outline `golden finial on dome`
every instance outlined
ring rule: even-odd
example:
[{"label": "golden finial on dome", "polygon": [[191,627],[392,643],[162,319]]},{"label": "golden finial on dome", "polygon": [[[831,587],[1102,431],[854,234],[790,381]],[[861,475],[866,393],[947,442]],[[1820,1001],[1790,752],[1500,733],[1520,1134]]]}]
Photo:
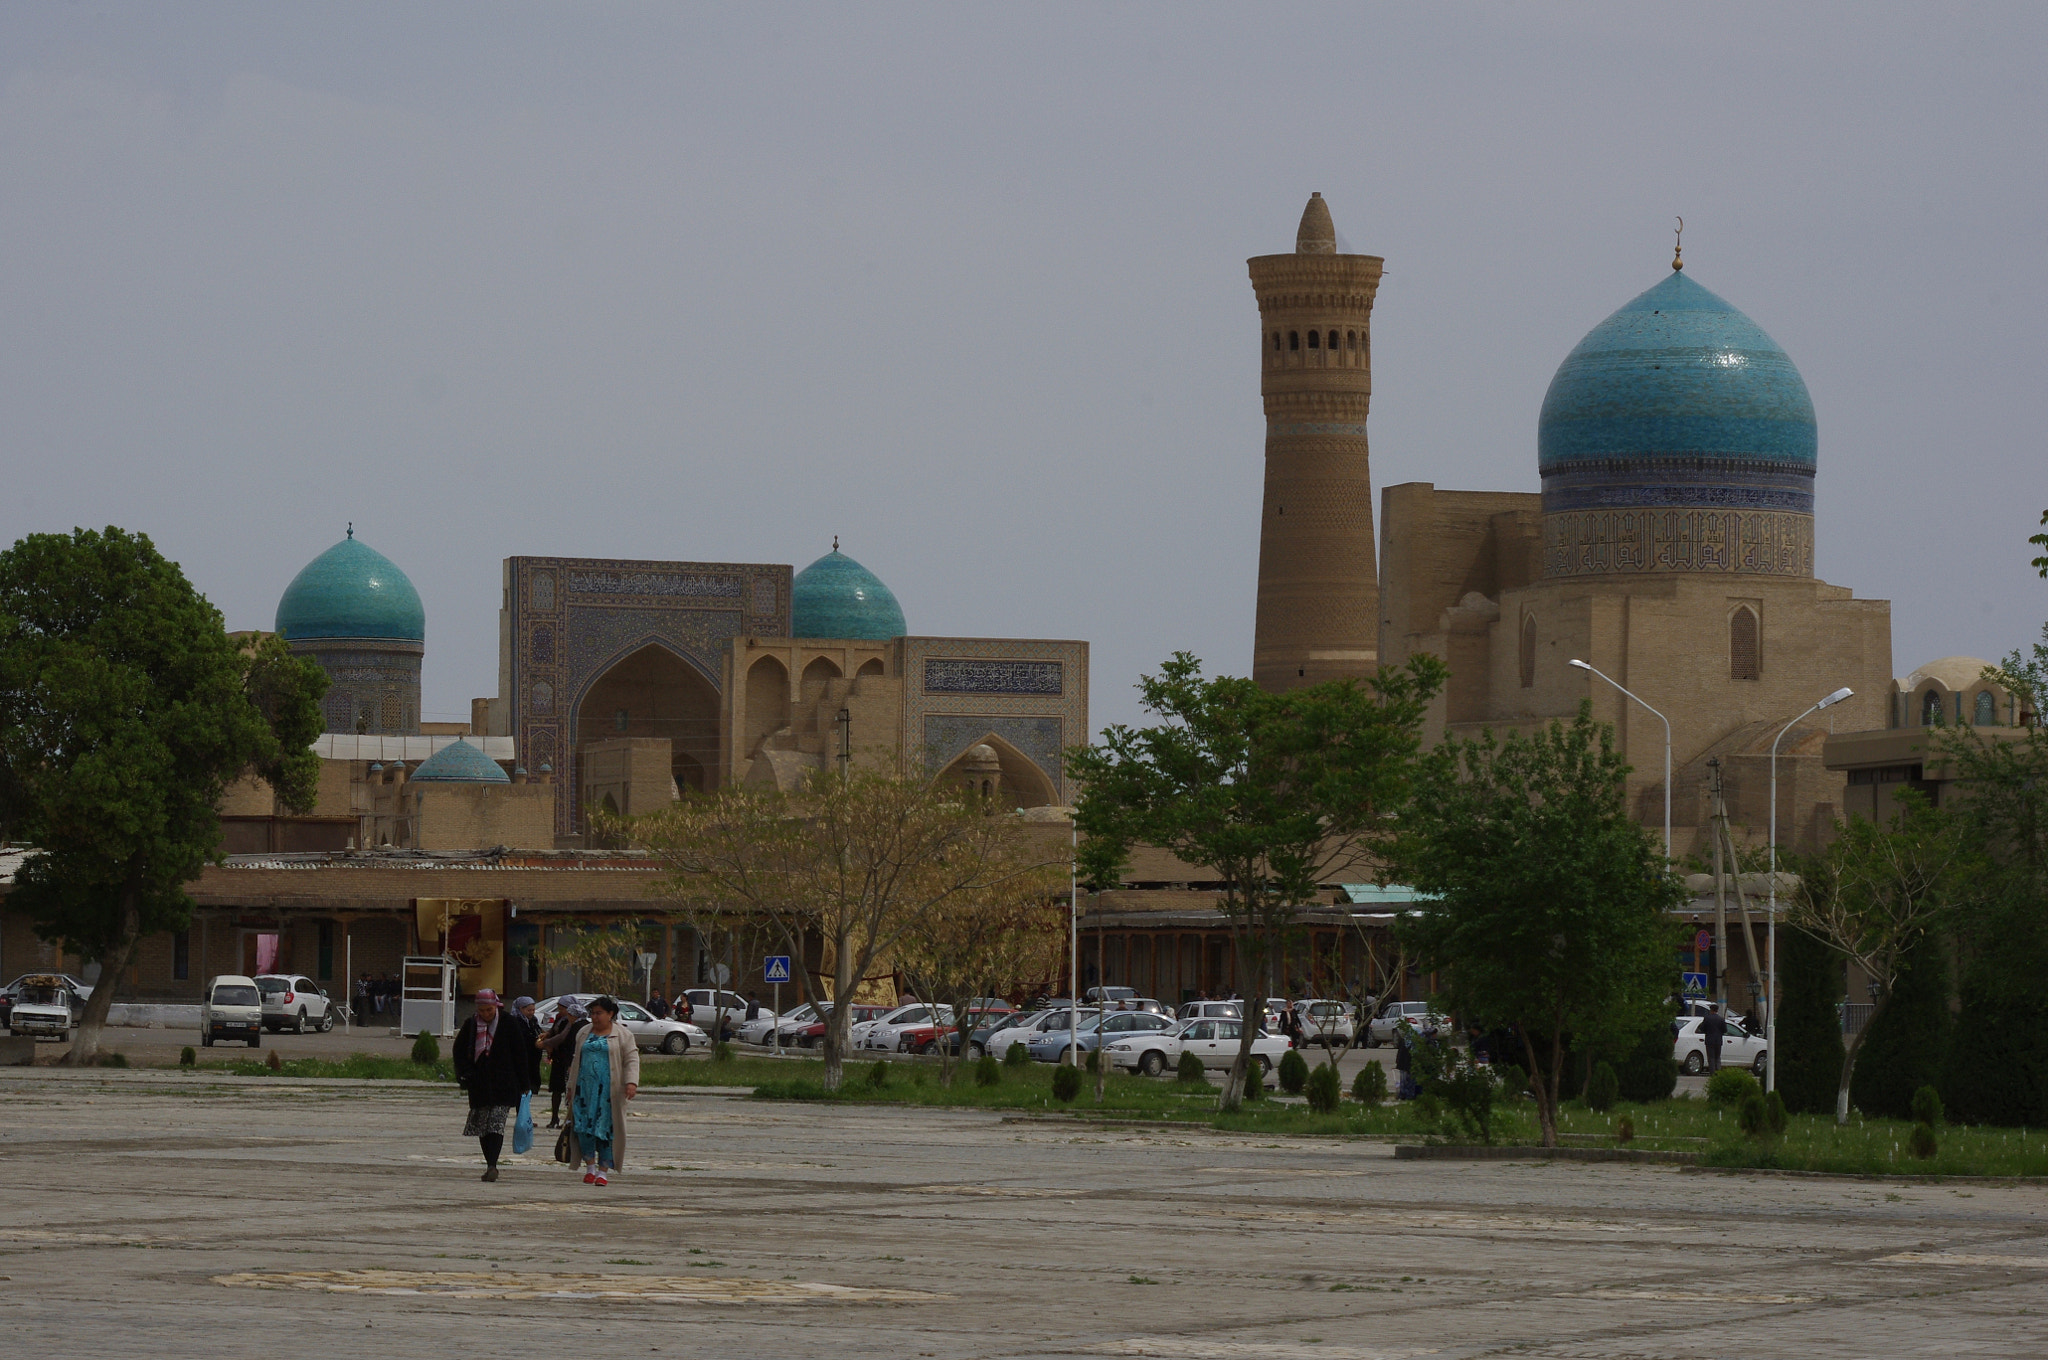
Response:
[{"label": "golden finial on dome", "polygon": [[1682,271],[1683,267],[1682,256],[1682,242],[1683,220],[1681,215],[1677,220],[1672,268],[1675,271]]}]

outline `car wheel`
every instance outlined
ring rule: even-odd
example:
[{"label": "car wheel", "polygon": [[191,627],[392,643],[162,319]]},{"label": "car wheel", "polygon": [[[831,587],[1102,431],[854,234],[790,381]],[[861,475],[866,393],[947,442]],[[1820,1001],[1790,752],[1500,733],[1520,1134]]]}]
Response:
[{"label": "car wheel", "polygon": [[1693,1052],[1687,1055],[1683,1062],[1683,1071],[1690,1076],[1697,1076],[1704,1070],[1704,1063],[1701,1053]]},{"label": "car wheel", "polygon": [[1764,1052],[1760,1052],[1753,1061],[1752,1068],[1754,1074],[1760,1081],[1766,1076],[1768,1069],[1768,1055]]},{"label": "car wheel", "polygon": [[1255,1054],[1254,1058],[1257,1068],[1257,1076],[1262,1083],[1271,1074],[1272,1068],[1271,1060],[1262,1054]]},{"label": "car wheel", "polygon": [[688,1042],[687,1036],[680,1032],[671,1032],[664,1040],[661,1046],[661,1051],[666,1054],[677,1055],[687,1052]]},{"label": "car wheel", "polygon": [[307,1013],[302,1007],[297,1014],[294,1032],[301,1035],[305,1033],[307,1022]]},{"label": "car wheel", "polygon": [[323,1014],[318,1026],[319,1033],[329,1033],[333,1029],[335,1021],[332,1005]]},{"label": "car wheel", "polygon": [[979,1043],[972,1043],[969,1047],[970,1056],[977,1061],[986,1055],[986,1051],[983,1045]]},{"label": "car wheel", "polygon": [[1162,1074],[1165,1068],[1165,1060],[1163,1054],[1157,1050],[1149,1050],[1140,1058],[1140,1070],[1147,1076],[1156,1077]]}]

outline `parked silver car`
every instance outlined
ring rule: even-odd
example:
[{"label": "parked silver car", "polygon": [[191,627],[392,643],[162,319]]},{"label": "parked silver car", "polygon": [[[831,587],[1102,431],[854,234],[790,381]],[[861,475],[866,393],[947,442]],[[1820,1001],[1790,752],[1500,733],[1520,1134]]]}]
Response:
[{"label": "parked silver car", "polygon": [[1392,1002],[1385,1006],[1370,1022],[1367,1032],[1366,1046],[1370,1048],[1393,1043],[1395,1030],[1404,1020],[1417,1030],[1434,1027],[1440,1030],[1449,1027],[1448,1017],[1433,1012],[1428,1002]]}]

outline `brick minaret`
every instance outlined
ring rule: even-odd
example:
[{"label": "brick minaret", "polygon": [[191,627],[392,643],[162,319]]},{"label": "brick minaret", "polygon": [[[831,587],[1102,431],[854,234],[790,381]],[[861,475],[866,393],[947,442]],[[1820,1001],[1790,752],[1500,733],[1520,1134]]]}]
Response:
[{"label": "brick minaret", "polygon": [[1267,426],[1253,677],[1268,690],[1283,690],[1333,678],[1370,675],[1377,666],[1378,593],[1366,426],[1371,388],[1369,322],[1383,261],[1380,257],[1338,253],[1330,212],[1319,193],[1312,195],[1301,220],[1295,253],[1251,258],[1248,263],[1261,317],[1262,390]]}]

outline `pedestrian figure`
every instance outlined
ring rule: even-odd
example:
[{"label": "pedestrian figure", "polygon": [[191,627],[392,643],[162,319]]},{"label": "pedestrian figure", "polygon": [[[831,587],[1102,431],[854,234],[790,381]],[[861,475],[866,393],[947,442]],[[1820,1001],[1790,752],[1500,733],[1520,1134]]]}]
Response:
[{"label": "pedestrian figure", "polygon": [[546,1033],[536,1040],[538,1049],[546,1054],[550,1060],[549,1087],[551,1098],[551,1113],[548,1128],[560,1127],[561,1111],[578,1031],[587,1023],[583,1007],[572,999],[565,999],[558,1009]]},{"label": "pedestrian figure", "polygon": [[1396,1055],[1394,1064],[1398,1075],[1397,1088],[1397,1100],[1411,1100],[1420,1092],[1412,1076],[1413,1057],[1412,1046],[1413,1030],[1405,1020],[1395,1028]]},{"label": "pedestrian figure", "polygon": [[588,1002],[589,1025],[577,1038],[568,1076],[573,1093],[570,1132],[571,1157],[585,1166],[584,1183],[602,1186],[623,1163],[626,1104],[637,1095],[641,1062],[636,1042],[615,1024],[619,1004],[607,995]]},{"label": "pedestrian figure", "polygon": [[658,989],[653,992],[648,1008],[657,1019],[668,1019],[670,1012],[670,1007],[662,992]]},{"label": "pedestrian figure", "polygon": [[487,1164],[482,1180],[496,1182],[506,1127],[522,1095],[534,1089],[538,1080],[538,1056],[532,1045],[532,1034],[523,1020],[501,1007],[495,990],[484,988],[476,993],[476,1012],[459,1027],[452,1051],[456,1079],[468,1094],[469,1109],[463,1134],[477,1138]]},{"label": "pedestrian figure", "polygon": [[1704,1044],[1708,1073],[1720,1071],[1722,1049],[1727,1031],[1727,1022],[1718,1010],[1709,1010],[1701,1021],[1700,1030]]},{"label": "pedestrian figure", "polygon": [[370,993],[371,985],[369,973],[366,969],[359,976],[355,984],[353,995],[354,1022],[359,1026],[367,1024],[370,1011]]}]

